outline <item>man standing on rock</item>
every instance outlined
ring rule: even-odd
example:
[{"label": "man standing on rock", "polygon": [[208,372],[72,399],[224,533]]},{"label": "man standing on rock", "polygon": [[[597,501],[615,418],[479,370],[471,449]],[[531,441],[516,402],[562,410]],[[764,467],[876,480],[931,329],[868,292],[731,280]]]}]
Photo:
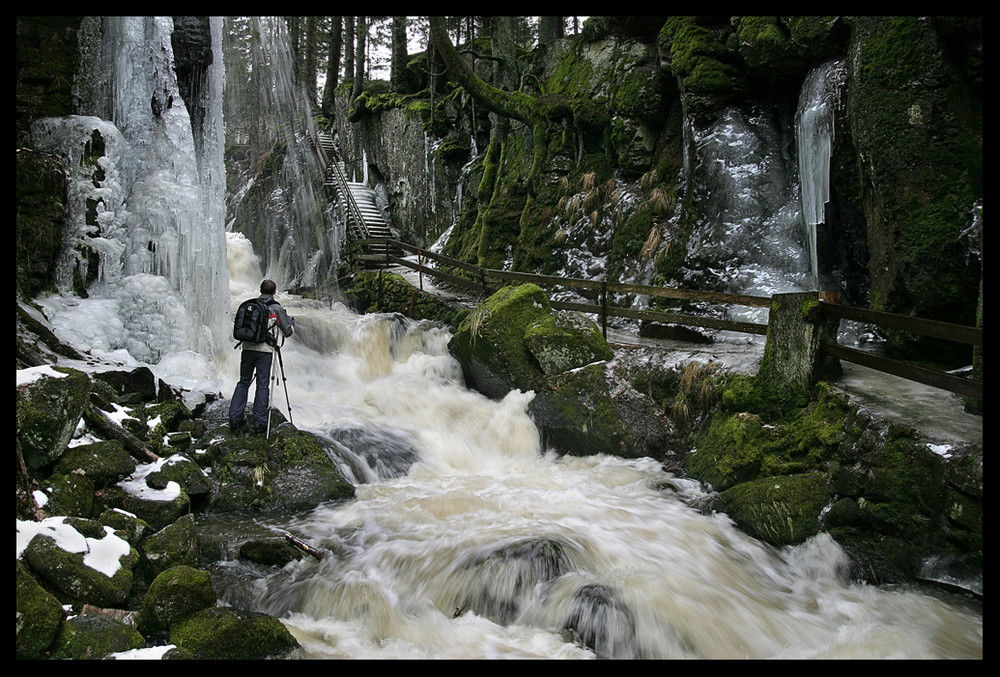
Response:
[{"label": "man standing on rock", "polygon": [[[240,377],[233,394],[229,412],[230,428],[235,431],[245,425],[245,411],[251,382],[256,377],[257,383],[253,407],[253,428],[255,432],[262,433],[266,430],[269,405],[269,382],[275,348],[266,342],[252,343],[244,341],[242,347]],[[276,333],[279,329],[285,337],[292,335],[294,328],[294,321],[274,298],[276,291],[276,282],[266,279],[261,283],[259,300],[264,302],[269,310],[268,325],[269,333],[276,338]]]}]

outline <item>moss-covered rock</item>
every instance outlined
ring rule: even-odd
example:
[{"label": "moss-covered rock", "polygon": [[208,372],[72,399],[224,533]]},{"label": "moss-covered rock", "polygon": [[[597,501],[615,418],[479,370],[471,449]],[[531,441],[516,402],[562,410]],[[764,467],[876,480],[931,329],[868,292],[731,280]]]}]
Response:
[{"label": "moss-covered rock", "polygon": [[162,572],[173,567],[197,565],[199,556],[199,542],[197,530],[193,515],[185,515],[173,523],[150,535],[143,541],[142,550],[144,556],[143,569],[147,581],[153,579]]},{"label": "moss-covered rock", "polygon": [[196,446],[207,451],[204,455],[211,466],[212,485],[208,501],[212,509],[223,512],[253,510],[307,510],[325,501],[346,499],[354,496],[354,487],[335,467],[321,439],[310,433],[298,430],[288,423],[274,419],[268,436],[247,432],[234,432],[225,427],[208,430]]},{"label": "moss-covered rock", "polygon": [[62,375],[45,376],[17,388],[16,411],[16,431],[25,463],[32,470],[53,462],[64,453],[88,403],[91,384],[90,377],[85,373],[72,369],[56,367],[49,373]]},{"label": "moss-covered rock", "polygon": [[643,449],[637,448],[629,428],[621,417],[613,402],[605,374],[606,364],[597,363],[562,373],[545,380],[528,409],[545,437],[546,444],[566,453],[577,455],[604,453],[626,456],[642,455]]},{"label": "moss-covered rock", "polygon": [[157,575],[143,599],[138,628],[146,634],[168,630],[173,624],[198,611],[215,606],[217,597],[211,583],[211,576],[209,572],[188,566],[178,565],[165,570]]},{"label": "moss-covered rock", "polygon": [[526,284],[501,289],[476,308],[459,327],[449,345],[449,351],[462,363],[468,385],[491,397],[504,397],[510,390],[518,389],[524,392],[534,389],[545,374],[525,346],[525,338],[528,328],[545,321],[551,311],[547,294],[536,285]]},{"label": "moss-covered rock", "polygon": [[121,442],[116,440],[107,440],[71,447],[60,458],[54,467],[54,472],[62,474],[74,474],[86,476],[92,482],[95,489],[100,489],[123,480],[135,470],[136,464],[134,460],[125,450]]},{"label": "moss-covered rock", "polygon": [[197,612],[170,626],[169,641],[201,658],[253,660],[281,656],[298,648],[298,643],[281,622],[277,619],[266,615],[226,608],[209,608]]},{"label": "moss-covered rock", "polygon": [[16,656],[20,659],[33,659],[42,658],[58,633],[63,617],[62,606],[57,598],[45,590],[31,574],[22,562],[18,561],[16,567],[15,601],[16,611]]},{"label": "moss-covered rock", "polygon": [[[182,487],[169,486],[162,492],[148,487],[141,479],[134,483],[126,481],[118,484],[117,491],[104,493],[105,508],[119,508],[135,515],[156,529],[160,529],[174,522],[182,516],[190,512],[191,500]],[[127,487],[126,491],[120,488]]]},{"label": "moss-covered rock", "polygon": [[114,653],[123,652],[141,648],[145,645],[145,640],[137,630],[129,625],[99,613],[94,613],[70,617],[63,623],[52,649],[52,658],[63,660],[101,660]]},{"label": "moss-covered rock", "polygon": [[400,275],[381,270],[379,271],[360,271],[355,275],[350,289],[348,293],[356,310],[363,313],[397,313],[416,320],[427,320],[439,322],[456,329],[461,322],[470,312],[469,308],[460,303],[451,303],[439,296],[416,288]]},{"label": "moss-covered rock", "polygon": [[721,493],[715,507],[733,518],[745,532],[756,538],[775,545],[791,545],[800,543],[819,532],[821,514],[829,499],[828,478],[824,473],[810,473],[795,475],[776,475],[739,484]]},{"label": "moss-covered rock", "polygon": [[[489,396],[499,398],[514,390],[536,393],[528,409],[545,438],[546,443],[566,453],[579,454],[609,453],[629,456],[651,452],[643,445],[637,443],[609,389],[607,365],[613,354],[597,326],[586,317],[571,313],[553,313],[546,294],[536,285],[527,284],[500,290],[475,309],[461,325],[450,343],[449,349],[462,365],[468,385]],[[652,439],[656,436],[643,435],[643,439]]]},{"label": "moss-covered rock", "polygon": [[95,487],[93,483],[88,477],[78,474],[57,474],[49,477],[42,487],[48,499],[45,507],[52,514],[91,518],[95,507]]},{"label": "moss-covered rock", "polygon": [[[975,73],[965,70],[965,59],[955,59],[972,46],[971,38],[961,48],[944,42],[940,26],[932,17],[902,17],[861,17],[852,19],[851,65],[852,78],[846,100],[846,122],[858,154],[866,160],[857,164],[857,185],[844,185],[844,191],[864,194],[855,207],[864,214],[868,227],[869,268],[871,280],[870,304],[873,308],[974,326],[981,265],[967,234],[974,221],[974,207],[983,197],[982,101],[974,86]],[[970,361],[966,347],[893,332],[893,343],[903,354],[922,345],[927,348],[912,355],[964,365]]]},{"label": "moss-covered rock", "polygon": [[[695,435],[694,448],[683,461],[689,474],[721,492],[714,507],[729,514],[745,531],[776,545],[789,544],[824,529],[846,549],[852,560],[852,576],[870,581],[901,582],[920,577],[971,580],[982,576],[982,533],[981,448],[969,444],[942,457],[912,428],[870,417],[827,384],[819,383],[814,398],[803,408],[785,407],[777,418],[751,412],[772,410],[739,387],[740,399],[729,393],[706,427]],[[733,411],[727,408],[737,403],[750,405],[751,411]],[[749,380],[738,376],[734,381],[744,387]]]},{"label": "moss-covered rock", "polygon": [[[53,531],[43,531],[31,539],[23,553],[23,559],[34,573],[45,580],[65,601],[92,604],[99,607],[114,607],[125,601],[130,593],[134,578],[133,571],[139,560],[139,553],[126,542],[97,523],[89,520],[72,520],[71,525],[64,525]],[[101,553],[95,560],[90,557],[91,551]],[[56,533],[60,534],[61,541],[56,540]]]}]

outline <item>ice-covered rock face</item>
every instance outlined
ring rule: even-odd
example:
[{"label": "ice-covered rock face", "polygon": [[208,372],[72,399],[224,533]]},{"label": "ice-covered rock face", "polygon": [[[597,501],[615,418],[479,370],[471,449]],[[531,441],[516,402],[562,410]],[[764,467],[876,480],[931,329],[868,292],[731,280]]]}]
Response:
[{"label": "ice-covered rock face", "polygon": [[[62,255],[57,267],[57,283],[60,293],[80,292],[81,280],[90,299],[114,299],[118,314],[114,327],[124,327],[126,334],[99,341],[114,349],[125,347],[136,360],[154,362],[171,351],[194,350],[210,356],[224,342],[229,302],[225,236],[225,175],[223,159],[221,19],[210,20],[213,56],[198,90],[188,89],[187,96],[199,98],[189,103],[182,98],[175,69],[172,40],[174,21],[168,17],[104,17],[100,31],[88,32],[82,51],[92,63],[81,71],[102,73],[106,84],[81,106],[94,115],[38,120],[32,130],[37,148],[67,158],[69,189]],[[198,126],[192,125],[190,109],[198,110]]]}]

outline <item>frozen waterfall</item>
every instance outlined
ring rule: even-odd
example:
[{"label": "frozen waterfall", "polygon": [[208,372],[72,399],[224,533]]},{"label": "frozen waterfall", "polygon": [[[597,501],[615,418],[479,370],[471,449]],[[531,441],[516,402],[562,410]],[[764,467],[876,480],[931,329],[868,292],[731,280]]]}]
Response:
[{"label": "frozen waterfall", "polygon": [[795,118],[803,220],[805,227],[813,281],[818,288],[819,268],[817,246],[817,226],[826,222],[825,207],[830,198],[830,165],[834,135],[835,114],[845,76],[844,63],[839,60],[833,60],[813,69],[807,76],[803,85]]},{"label": "frozen waterfall", "polygon": [[[155,364],[172,351],[190,350],[211,356],[224,332],[229,300],[224,229],[225,170],[222,155],[224,133],[221,106],[224,69],[221,48],[221,19],[211,19],[212,59],[203,76],[197,105],[206,112],[196,131],[189,114],[194,104],[182,99],[175,70],[172,40],[174,21],[169,17],[107,17],[88,20],[89,30],[82,31],[82,53],[93,62],[81,71],[105,73],[104,86],[80,88],[93,94],[80,105],[89,115],[37,121],[32,130],[39,148],[66,157],[70,170],[67,230],[56,279],[62,293],[70,292],[74,277],[90,283],[84,302],[111,301],[120,330],[96,341],[105,350],[126,349],[134,359]],[[90,270],[90,263],[96,256],[98,271]]]}]

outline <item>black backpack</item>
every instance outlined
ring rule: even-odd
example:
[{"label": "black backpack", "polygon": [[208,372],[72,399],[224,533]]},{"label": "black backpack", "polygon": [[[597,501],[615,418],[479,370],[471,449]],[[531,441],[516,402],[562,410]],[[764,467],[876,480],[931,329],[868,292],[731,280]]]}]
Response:
[{"label": "black backpack", "polygon": [[266,343],[272,346],[276,345],[276,336],[268,329],[270,312],[267,306],[278,302],[271,300],[266,302],[258,297],[242,302],[238,308],[234,321],[233,338],[240,342],[253,343]]}]

